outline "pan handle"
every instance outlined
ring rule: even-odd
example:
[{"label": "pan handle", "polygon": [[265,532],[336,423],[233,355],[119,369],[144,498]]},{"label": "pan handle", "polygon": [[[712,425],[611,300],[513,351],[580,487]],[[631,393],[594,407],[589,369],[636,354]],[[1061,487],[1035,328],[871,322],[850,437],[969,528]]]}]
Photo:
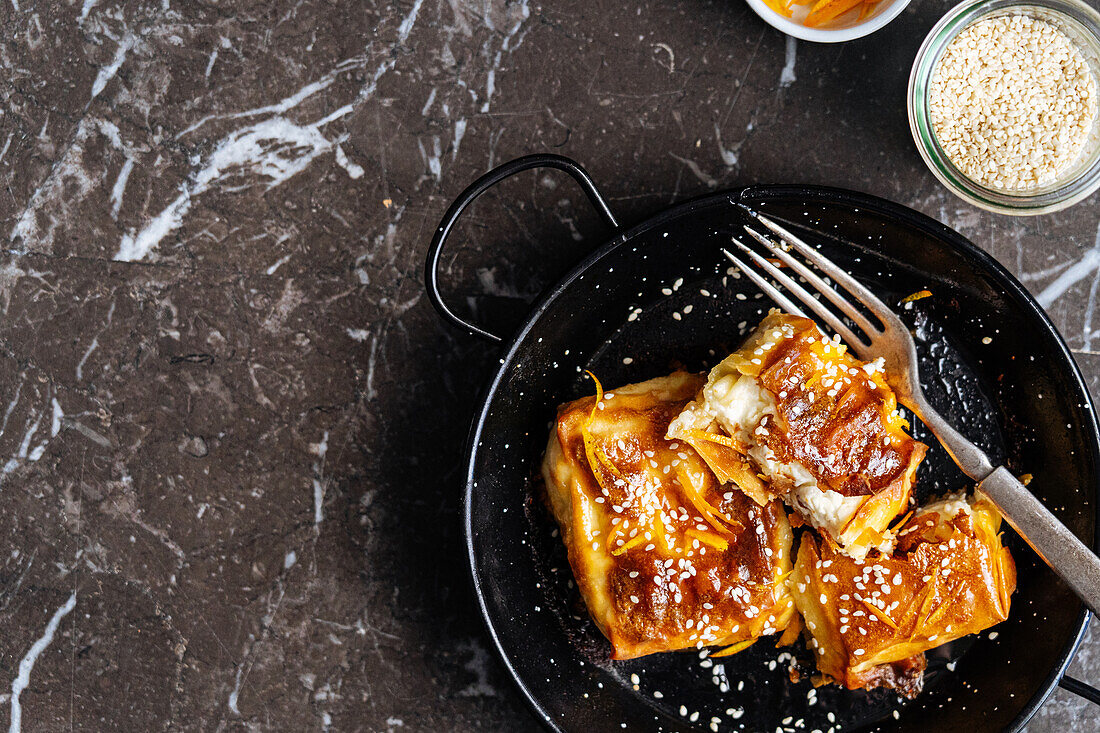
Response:
[{"label": "pan handle", "polygon": [[1094,687],[1067,675],[1063,675],[1059,682],[1059,686],[1066,690],[1086,699],[1100,707],[1100,690]]},{"label": "pan handle", "polygon": [[495,168],[480,177],[463,191],[446,211],[429,245],[425,269],[425,280],[429,301],[442,317],[473,335],[495,343],[503,342],[503,338],[464,320],[450,309],[443,300],[439,287],[439,264],[443,246],[454,225],[465,208],[489,188],[520,172],[536,168],[551,168],[563,171],[576,181],[605,223],[615,231],[620,226],[589,174],[576,162],[563,156],[552,154],[534,154],[518,158]]}]

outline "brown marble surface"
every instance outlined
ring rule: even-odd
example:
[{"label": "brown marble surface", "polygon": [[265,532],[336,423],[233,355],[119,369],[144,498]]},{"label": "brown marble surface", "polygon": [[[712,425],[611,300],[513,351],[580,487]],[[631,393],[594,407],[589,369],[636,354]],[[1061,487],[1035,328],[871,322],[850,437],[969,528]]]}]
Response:
[{"label": "brown marble surface", "polygon": [[[808,182],[855,188],[915,207],[959,230],[999,259],[1040,296],[1095,389],[1100,389],[1100,324],[1092,321],[1100,276],[1100,197],[1056,215],[1017,220],[983,213],[950,196],[926,171],[912,144],[904,112],[908,70],[920,41],[949,3],[918,0],[887,28],[867,39],[837,46],[788,43],[737,0],[602,1],[464,0],[3,1],[0,11],[0,306],[0,717],[21,716],[23,730],[532,730],[536,727],[489,650],[466,579],[458,514],[462,447],[478,392],[496,355],[440,323],[422,295],[421,270],[427,240],[449,199],[493,164],[536,150],[566,153],[585,164],[628,223],[693,194],[753,182]],[[506,318],[602,236],[597,222],[564,177],[530,174],[475,205],[445,266],[458,298],[488,291],[486,309]],[[1031,731],[1087,730],[1098,710],[1059,690],[1033,721]],[[1100,641],[1089,639],[1072,667],[1078,677],[1100,683]]]}]

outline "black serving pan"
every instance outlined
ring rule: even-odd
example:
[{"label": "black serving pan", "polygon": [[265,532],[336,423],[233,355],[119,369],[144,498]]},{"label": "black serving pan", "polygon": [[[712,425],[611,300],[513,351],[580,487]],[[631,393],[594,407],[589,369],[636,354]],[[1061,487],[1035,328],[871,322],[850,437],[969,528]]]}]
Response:
[{"label": "black serving pan", "polygon": [[[1097,533],[1100,439],[1090,397],[1064,342],[1037,303],[1003,267],[959,234],[918,212],[871,196],[836,189],[786,185],[747,187],[685,202],[623,232],[589,177],[574,161],[556,156],[536,154],[502,165],[472,184],[450,207],[431,245],[426,270],[429,296],[441,315],[473,334],[505,345],[470,438],[465,503],[465,532],[474,587],[495,649],[532,708],[551,730],[573,731],[725,730],[819,730],[976,731],[1021,729],[1058,684],[1100,703],[1100,692],[1063,674],[1085,631],[1089,615],[1073,594],[1015,536],[1008,536],[1020,572],[1011,617],[992,631],[930,652],[925,692],[911,703],[883,691],[851,692],[827,685],[811,695],[809,678],[791,682],[788,657],[766,640],[709,668],[692,652],[656,655],[626,662],[609,662],[609,646],[587,618],[551,520],[537,497],[537,471],[557,404],[594,391],[580,373],[589,368],[609,387],[665,374],[678,365],[704,370],[730,352],[771,306],[748,281],[731,276],[719,251],[746,220],[739,203],[758,209],[798,230],[890,304],[927,287],[934,295],[900,310],[917,337],[923,385],[932,404],[968,436],[1017,473],[1033,473],[1032,491],[1082,539],[1093,544]],[[506,340],[463,320],[445,305],[439,293],[437,269],[442,246],[463,209],[478,195],[510,175],[536,167],[558,168],[575,178],[615,235],[542,295],[519,330]],[[933,447],[918,476],[918,499],[967,486],[966,480],[919,423],[914,432]],[[798,659],[809,658],[801,644],[788,651]]]}]

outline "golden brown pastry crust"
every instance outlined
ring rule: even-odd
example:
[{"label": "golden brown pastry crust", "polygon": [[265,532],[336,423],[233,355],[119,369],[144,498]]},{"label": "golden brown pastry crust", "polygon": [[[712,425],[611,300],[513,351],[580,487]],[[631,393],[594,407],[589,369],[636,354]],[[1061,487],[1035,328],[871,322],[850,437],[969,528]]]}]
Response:
[{"label": "golden brown pastry crust", "polygon": [[[796,460],[808,469],[822,484],[846,497],[885,493],[900,482],[923,457],[927,446],[909,437],[902,428],[904,422],[896,415],[897,401],[880,370],[859,361],[837,340],[827,339],[812,320],[773,311],[730,361],[740,373],[755,377],[776,399],[780,418],[774,429],[768,429],[763,439],[781,461]],[[774,337],[785,325],[790,327],[791,337]]]},{"label": "golden brown pastry crust", "polygon": [[[821,487],[846,498],[866,497],[843,524],[830,532],[833,540],[857,556],[887,539],[885,532],[891,521],[907,508],[915,472],[928,447],[905,434],[895,396],[879,368],[859,362],[838,341],[826,339],[813,321],[773,310],[739,349],[711,371],[706,387],[673,424],[672,434],[692,444],[719,478],[733,482],[759,503],[783,496],[798,512],[802,508],[790,498],[795,483],[789,478],[763,473],[758,458],[749,458],[750,448],[763,446],[774,463],[801,465]],[[775,412],[733,434],[715,404],[737,379],[751,377],[766,392]],[[826,531],[813,517],[804,514],[802,518]]]},{"label": "golden brown pastry crust", "polygon": [[679,371],[669,376],[611,390],[593,413],[594,396],[561,405],[542,466],[550,507],[560,526],[574,575],[592,618],[613,645],[613,659],[628,659],[652,653],[691,647],[732,644],[784,629],[795,612],[785,581],[791,567],[791,530],[781,503],[772,502],[760,507],[730,487],[723,488],[691,446],[665,437],[669,422],[700,389],[704,377]]},{"label": "golden brown pastry crust", "polygon": [[898,665],[919,665],[924,651],[995,625],[1007,618],[1016,581],[1015,566],[998,533],[1001,518],[985,500],[969,502],[961,498],[920,509],[899,529],[897,545],[891,557],[874,553],[858,562],[810,533],[803,534],[790,584],[799,611],[805,619],[819,671],[850,689],[889,686],[911,696],[920,689],[911,674],[897,674]]}]

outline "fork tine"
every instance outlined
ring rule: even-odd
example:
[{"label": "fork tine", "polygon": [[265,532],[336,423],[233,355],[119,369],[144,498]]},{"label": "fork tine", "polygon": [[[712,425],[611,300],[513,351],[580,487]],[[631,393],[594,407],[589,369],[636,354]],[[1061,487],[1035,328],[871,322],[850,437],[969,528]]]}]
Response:
[{"label": "fork tine", "polygon": [[730,261],[779,306],[789,313],[806,317],[804,312],[781,292],[749,266],[723,247],[722,251]]},{"label": "fork tine", "polygon": [[770,219],[750,209],[750,214],[779,237],[783,241],[795,249],[835,281],[852,292],[861,303],[874,313],[884,324],[893,327],[904,329],[904,324],[878,297],[833,262],[786,229]]},{"label": "fork tine", "polygon": [[860,313],[854,305],[802,262],[778,245],[771,239],[749,227],[745,226],[747,232],[770,252],[780,259],[805,279],[840,310],[870,337],[879,332],[878,328],[873,326],[869,320]]},{"label": "fork tine", "polygon": [[866,348],[868,344],[865,340],[860,338],[845,325],[840,317],[815,298],[806,289],[767,260],[752,250],[745,244],[734,238],[735,244],[750,257],[760,267],[827,323],[850,346],[857,349]]}]

